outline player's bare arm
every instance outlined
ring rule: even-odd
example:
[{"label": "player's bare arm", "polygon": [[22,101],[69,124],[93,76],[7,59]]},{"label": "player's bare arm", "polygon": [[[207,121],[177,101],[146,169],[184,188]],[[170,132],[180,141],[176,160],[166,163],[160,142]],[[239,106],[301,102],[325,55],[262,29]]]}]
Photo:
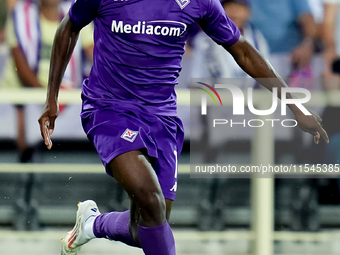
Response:
[{"label": "player's bare arm", "polygon": [[81,27],[74,25],[70,20],[67,14],[60,24],[56,33],[54,40],[50,65],[49,79],[48,84],[47,97],[44,110],[39,120],[41,134],[48,149],[51,149],[52,145],[51,136],[53,132],[54,128],[54,124],[59,112],[58,99],[59,90],[65,70],[70,59],[77,41]]},{"label": "player's bare arm", "polygon": [[[278,95],[281,100],[281,88],[288,87],[284,81],[276,72],[265,58],[250,44],[241,36],[239,40],[234,45],[224,48],[231,53],[235,60],[243,70],[249,74],[252,77],[260,82],[266,88],[271,91],[274,87],[278,88]],[[313,135],[315,143],[319,144],[320,134],[328,144],[329,140],[327,133],[321,126],[321,118],[314,112],[310,111],[311,115],[308,116],[303,114],[299,108],[294,105],[288,105],[294,114],[300,128],[304,131],[309,133]],[[291,94],[287,94],[287,98],[292,98],[295,96]],[[272,78],[270,79],[260,79],[262,78]]]}]

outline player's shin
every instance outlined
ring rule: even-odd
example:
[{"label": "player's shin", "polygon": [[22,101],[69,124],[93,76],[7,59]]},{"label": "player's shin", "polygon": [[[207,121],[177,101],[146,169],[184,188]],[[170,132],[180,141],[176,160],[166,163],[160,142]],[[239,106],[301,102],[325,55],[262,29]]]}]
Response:
[{"label": "player's shin", "polygon": [[131,246],[138,247],[133,239],[133,238],[129,229],[130,223],[130,211],[128,210],[123,212],[112,212],[99,215],[96,219],[93,227],[94,235],[98,238],[106,238],[112,240],[119,241]]}]

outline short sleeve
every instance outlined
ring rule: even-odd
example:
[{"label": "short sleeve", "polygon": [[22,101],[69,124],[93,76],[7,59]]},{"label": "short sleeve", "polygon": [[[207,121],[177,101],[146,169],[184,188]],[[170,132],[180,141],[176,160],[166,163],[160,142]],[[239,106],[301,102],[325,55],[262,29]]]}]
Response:
[{"label": "short sleeve", "polygon": [[99,8],[101,0],[74,0],[71,7],[69,11],[69,16],[72,23],[79,26],[83,27],[87,25],[97,16],[97,12]]},{"label": "short sleeve", "polygon": [[228,18],[222,6],[218,0],[200,0],[202,11],[203,9],[202,18],[198,22],[207,35],[213,39],[217,43],[221,45],[230,46],[237,42],[240,36],[240,32],[239,30],[232,20]]}]

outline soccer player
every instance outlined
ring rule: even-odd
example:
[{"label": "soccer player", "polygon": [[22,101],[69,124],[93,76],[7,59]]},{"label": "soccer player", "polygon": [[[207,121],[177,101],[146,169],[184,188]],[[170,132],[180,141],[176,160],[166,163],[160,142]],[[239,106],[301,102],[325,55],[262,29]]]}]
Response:
[{"label": "soccer player", "polygon": [[[75,44],[80,30],[91,21],[95,23],[94,38],[94,62],[89,79],[84,80],[82,95],[83,102],[81,116],[83,127],[88,137],[95,147],[109,175],[113,176],[127,192],[132,201],[129,211],[100,214],[94,201],[86,201],[79,204],[76,225],[62,242],[62,254],[77,254],[82,245],[93,238],[105,238],[123,242],[132,246],[141,247],[146,255],[176,255],[174,238],[168,222],[172,204],[176,194],[177,184],[177,164],[183,141],[183,128],[176,112],[176,95],[174,89],[181,68],[180,64],[188,31],[191,25],[197,21],[206,33],[230,52],[241,67],[254,78],[272,78],[262,84],[270,90],[275,86],[279,90],[286,85],[269,64],[241,35],[236,26],[227,16],[218,0],[76,0],[70,9],[69,13],[61,23],[55,37],[52,55],[47,98],[45,108],[39,120],[41,132],[46,145],[50,149],[52,145],[51,138],[58,113],[58,92],[62,76]],[[321,119],[316,115],[306,116],[294,105],[289,105],[300,127],[314,136],[317,143],[321,136],[328,142],[327,134],[320,125]]]}]

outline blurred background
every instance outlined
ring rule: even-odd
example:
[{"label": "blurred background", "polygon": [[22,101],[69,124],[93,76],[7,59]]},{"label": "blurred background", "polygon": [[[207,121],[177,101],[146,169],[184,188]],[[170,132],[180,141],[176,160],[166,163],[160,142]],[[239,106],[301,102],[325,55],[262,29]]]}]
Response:
[{"label": "blurred background", "polygon": [[[9,0],[0,0],[0,254],[59,254],[59,240],[74,223],[77,202],[88,199],[94,199],[102,212],[127,209],[129,203],[128,198],[120,186],[112,179],[107,176],[95,151],[83,132],[80,121],[80,90],[82,79],[88,76],[92,64],[93,28],[92,24],[83,29],[62,84],[62,89],[70,95],[61,108],[53,139],[54,145],[52,151],[46,149],[40,136],[37,120],[40,115],[45,98],[50,58],[54,34],[60,21],[66,15],[70,2],[58,0],[23,1]],[[190,28],[177,91],[179,99],[178,113],[184,123],[186,134],[184,147],[180,158],[178,190],[170,221],[174,231],[179,254],[340,254],[340,181],[336,178],[318,178],[272,179],[272,189],[267,184],[248,179],[191,179],[188,169],[190,161],[190,143],[199,144],[204,140],[206,145],[205,152],[201,157],[203,163],[214,163],[218,158],[229,164],[251,164],[261,160],[254,149],[254,143],[258,137],[248,129],[231,130],[223,138],[217,139],[209,136],[205,120],[201,118],[199,112],[190,112],[188,93],[191,78],[244,78],[248,77],[236,64],[231,56],[204,34],[196,24]],[[328,103],[328,99],[340,91],[340,29],[339,0],[225,0],[221,2],[229,17],[236,23],[245,38],[265,56],[291,87],[302,87],[310,90],[317,100],[308,107],[321,115],[331,142],[314,145],[310,135],[302,133],[298,128],[286,129],[276,129],[273,134],[269,164],[340,164],[340,109],[337,100]],[[103,240],[95,240],[84,247],[81,254],[111,254],[115,253],[142,254],[139,250]],[[263,220],[253,210],[259,210],[254,203],[263,203],[271,209],[264,213],[269,223],[264,226],[258,223]],[[241,88],[252,87],[260,91],[261,87],[251,79],[242,79]],[[265,196],[255,197],[262,190],[271,192]],[[269,230],[262,237],[261,228]],[[196,124],[190,126],[190,116]]]}]

